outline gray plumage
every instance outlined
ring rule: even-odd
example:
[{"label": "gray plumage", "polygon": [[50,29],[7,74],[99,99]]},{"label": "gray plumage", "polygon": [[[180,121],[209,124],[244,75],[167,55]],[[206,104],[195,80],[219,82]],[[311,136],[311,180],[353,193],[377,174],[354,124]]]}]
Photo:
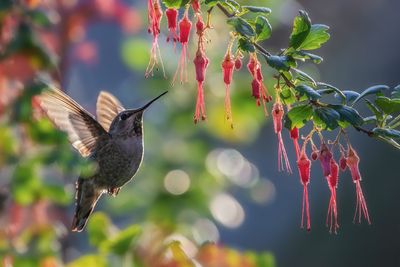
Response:
[{"label": "gray plumage", "polygon": [[86,178],[80,177],[76,183],[76,206],[74,218],[72,224],[72,231],[82,231],[99,198],[104,193],[116,196],[122,186],[132,179],[140,166],[143,156],[143,112],[152,103],[166,93],[160,95],[141,108],[126,110],[116,98],[109,93],[103,91],[99,94],[96,106],[97,119],[71,98],[60,90],[55,88],[51,88],[40,95],[41,106],[53,123],[60,129],[66,132],[71,143],[80,153],[84,157],[88,157],[96,163],[97,168],[93,176]]}]

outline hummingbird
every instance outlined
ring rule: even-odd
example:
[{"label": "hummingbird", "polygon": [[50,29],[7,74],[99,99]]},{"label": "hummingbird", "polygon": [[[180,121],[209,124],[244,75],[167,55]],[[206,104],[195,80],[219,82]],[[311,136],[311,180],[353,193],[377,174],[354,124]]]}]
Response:
[{"label": "hummingbird", "polygon": [[106,91],[101,91],[97,99],[96,108],[96,118],[70,97],[56,87],[51,87],[39,96],[40,105],[50,119],[60,130],[65,131],[71,144],[83,157],[88,158],[96,164],[96,171],[89,177],[79,177],[76,183],[75,210],[71,230],[75,232],[82,232],[99,198],[105,193],[113,196],[117,196],[121,188],[135,176],[142,162],[144,149],[143,144],[143,113],[149,106],[168,91],[161,94],[140,108],[136,109],[125,109],[116,97]]}]

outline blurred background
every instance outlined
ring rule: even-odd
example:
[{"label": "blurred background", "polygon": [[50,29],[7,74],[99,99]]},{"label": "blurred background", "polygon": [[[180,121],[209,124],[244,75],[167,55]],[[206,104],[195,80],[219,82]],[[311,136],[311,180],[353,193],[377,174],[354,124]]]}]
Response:
[{"label": "blurred background", "polygon": [[[399,151],[355,131],[350,131],[350,138],[361,159],[362,183],[373,225],[353,224],[355,189],[348,172],[341,174],[337,193],[340,229],[337,235],[329,233],[325,221],[330,193],[318,165],[313,168],[310,187],[311,233],[300,229],[302,191],[296,170],[292,176],[277,171],[277,141],[270,119],[264,118],[262,109],[255,106],[250,89],[251,80],[245,68],[235,73],[232,87],[233,131],[224,120],[224,88],[220,67],[229,39],[229,29],[219,11],[214,9],[212,20],[215,30],[209,31],[206,52],[210,62],[204,89],[208,121],[194,126],[193,119],[196,91],[193,65],[189,64],[189,82],[171,87],[171,80],[176,68],[181,45],[174,51],[173,44],[166,42],[167,27],[164,16],[159,42],[167,78],[156,70],[154,77],[145,78],[144,73],[148,62],[152,39],[147,32],[147,6],[145,1],[123,1],[79,0],[48,1],[20,1],[32,15],[21,23],[15,17],[22,16],[20,9],[10,11],[5,0],[1,5],[2,43],[1,49],[3,56],[0,66],[0,257],[4,266],[58,266],[64,264],[71,266],[192,266],[171,264],[180,252],[207,266],[400,266],[400,244]],[[54,130],[49,122],[40,115],[33,95],[43,90],[39,84],[29,82],[36,69],[45,70],[61,83],[62,89],[94,115],[97,94],[102,90],[110,91],[127,107],[138,107],[165,90],[169,90],[169,94],[147,111],[144,118],[145,154],[143,164],[133,181],[123,188],[116,199],[105,195],[99,202],[86,230],[78,234],[69,231],[73,211],[74,184],[79,172],[91,168],[71,148],[64,135]],[[273,29],[272,38],[263,45],[274,54],[287,45],[293,21],[299,9],[306,10],[314,23],[330,25],[331,40],[315,53],[325,58],[321,65],[304,64],[301,68],[318,80],[330,83],[342,89],[360,91],[374,84],[386,84],[392,87],[400,83],[399,23],[397,18],[400,2],[393,0],[334,1],[320,0],[273,0],[269,1],[245,1],[272,8],[270,19]],[[291,162],[295,167],[295,153],[288,134],[284,131],[284,138]],[[273,69],[263,67],[267,87],[273,87]],[[192,57],[195,52],[195,39],[192,35],[189,53]],[[169,245],[171,240],[179,240],[179,246]],[[212,242],[216,245],[200,246],[206,242]],[[170,265],[157,265],[160,261]]]}]

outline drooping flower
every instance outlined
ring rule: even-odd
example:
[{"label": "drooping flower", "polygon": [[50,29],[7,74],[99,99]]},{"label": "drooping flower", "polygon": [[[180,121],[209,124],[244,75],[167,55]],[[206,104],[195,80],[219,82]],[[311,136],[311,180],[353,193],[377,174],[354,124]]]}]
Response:
[{"label": "drooping flower", "polygon": [[282,164],[282,157],[285,162],[286,171],[289,173],[292,173],[291,167],[289,161],[283,141],[281,131],[282,133],[282,120],[284,113],[283,105],[280,102],[278,98],[278,101],[273,105],[272,114],[274,126],[275,133],[277,134],[278,138],[278,168],[280,171],[285,169],[284,168]]},{"label": "drooping flower", "polygon": [[356,203],[356,207],[353,221],[355,222],[356,220],[357,214],[358,216],[358,222],[361,223],[361,218],[362,216],[367,220],[368,224],[372,224],[371,223],[367,206],[362,190],[360,182],[361,182],[361,177],[359,169],[359,161],[360,161],[359,157],[356,152],[352,147],[353,146],[349,145],[347,155],[346,162],[349,169],[350,170],[353,181],[355,183],[356,189],[356,196],[357,200]]},{"label": "drooping flower", "polygon": [[290,136],[293,141],[295,148],[296,152],[296,156],[297,160],[299,158],[300,150],[298,141],[299,137],[299,131],[297,127],[294,127],[290,132]]},{"label": "drooping flower", "polygon": [[241,52],[239,50],[238,52],[235,59],[235,68],[236,70],[240,70],[242,66],[242,60],[243,56]]},{"label": "drooping flower", "polygon": [[332,154],[326,143],[322,143],[320,149],[319,154],[319,158],[323,172],[324,177],[325,177],[329,176],[330,172],[330,161],[332,158]]},{"label": "drooping flower", "polygon": [[174,76],[172,84],[174,84],[177,77],[178,73],[180,73],[180,82],[182,83],[187,81],[187,72],[186,65],[188,58],[189,58],[187,53],[189,37],[190,31],[192,26],[192,22],[189,20],[188,15],[188,8],[186,8],[183,18],[180,20],[178,25],[179,27],[179,42],[181,43],[182,47],[180,58],[176,72]]},{"label": "drooping flower", "polygon": [[326,224],[327,226],[329,225],[330,232],[332,233],[332,229],[335,234],[336,234],[339,227],[339,225],[337,219],[337,210],[336,193],[336,189],[338,184],[339,172],[339,166],[336,161],[332,158],[331,157],[330,164],[330,175],[326,177],[331,194],[329,203],[327,216],[326,220]]},{"label": "drooping flower", "polygon": [[343,150],[342,152],[341,150],[341,156],[339,162],[340,169],[343,171],[345,171],[347,167],[347,161],[346,157]]},{"label": "drooping flower", "polygon": [[199,48],[196,53],[196,57],[195,57],[193,62],[194,62],[196,73],[196,78],[198,86],[197,89],[197,95],[196,108],[194,118],[194,122],[197,123],[200,119],[205,121],[206,117],[204,98],[203,84],[205,79],[206,69],[208,65],[209,61],[204,52],[204,50]]},{"label": "drooping flower", "polygon": [[179,41],[179,37],[177,33],[177,21],[178,13],[177,9],[173,8],[168,8],[165,12],[167,18],[168,28],[169,32],[167,37],[167,41],[168,43],[171,39],[173,41],[174,45],[174,50],[176,47],[176,42]]},{"label": "drooping flower", "polygon": [[201,12],[200,7],[200,1],[198,0],[192,0],[192,8],[195,13],[199,13]]},{"label": "drooping flower", "polygon": [[165,72],[158,43],[158,37],[160,33],[160,24],[163,14],[159,0],[148,0],[148,21],[149,23],[148,32],[153,35],[153,39],[149,62],[145,73],[145,77],[150,77],[148,76],[153,75],[153,71],[154,67],[158,67],[159,60],[165,77]]},{"label": "drooping flower", "polygon": [[234,67],[235,65],[233,58],[231,55],[231,44],[230,44],[224,57],[224,59],[221,65],[223,72],[223,78],[225,86],[225,117],[229,124],[230,123],[231,128],[233,128],[233,121],[231,108],[230,95],[230,85],[232,81]]},{"label": "drooping flower", "polygon": [[252,85],[252,95],[256,100],[257,107],[258,106],[260,106],[262,101],[265,115],[267,116],[268,114],[266,103],[272,100],[272,98],[269,94],[267,90],[267,89],[263,83],[263,79],[260,62],[259,62],[255,53],[251,53],[249,61],[247,65],[247,68],[253,78]]},{"label": "drooping flower", "polygon": [[309,232],[311,228],[310,219],[309,202],[308,197],[308,189],[307,187],[310,181],[310,174],[311,162],[306,153],[305,150],[306,143],[304,143],[297,161],[297,164],[300,177],[300,181],[303,186],[303,192],[302,211],[301,228],[304,228],[304,214],[306,211],[306,228]]}]

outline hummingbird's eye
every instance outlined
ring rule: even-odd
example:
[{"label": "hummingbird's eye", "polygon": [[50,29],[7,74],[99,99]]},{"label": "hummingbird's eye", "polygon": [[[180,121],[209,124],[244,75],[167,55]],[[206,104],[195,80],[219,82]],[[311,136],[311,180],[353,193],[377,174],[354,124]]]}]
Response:
[{"label": "hummingbird's eye", "polygon": [[125,120],[129,117],[128,116],[127,114],[122,114],[120,118],[122,119],[120,120]]}]

